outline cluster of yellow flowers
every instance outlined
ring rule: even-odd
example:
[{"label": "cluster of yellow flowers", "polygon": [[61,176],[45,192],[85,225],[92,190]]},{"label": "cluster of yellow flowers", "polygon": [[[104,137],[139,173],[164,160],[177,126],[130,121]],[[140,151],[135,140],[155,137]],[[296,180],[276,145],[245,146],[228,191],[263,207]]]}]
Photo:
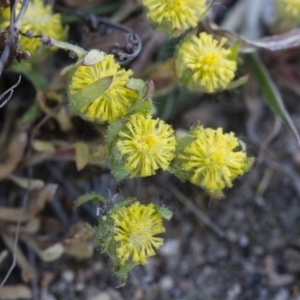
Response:
[{"label": "cluster of yellow flowers", "polygon": [[124,168],[130,171],[130,177],[142,176],[142,177],[154,175],[157,169],[160,168],[166,171],[170,162],[175,156],[176,141],[175,139],[174,132],[171,126],[158,119],[154,120],[152,118],[149,114],[145,115],[139,113],[131,116],[130,120],[125,125],[123,129],[119,132],[118,137],[117,146],[125,162]]},{"label": "cluster of yellow flowers", "polygon": [[248,171],[253,162],[253,158],[248,158],[245,152],[241,150],[240,143],[233,133],[224,134],[222,128],[215,130],[199,126],[191,130],[189,134],[196,138],[191,144],[184,148],[182,152],[178,154],[178,161],[184,172],[186,172],[188,177],[191,182],[204,188],[211,194],[221,194],[221,191],[226,187],[231,187],[234,179]]},{"label": "cluster of yellow flowers", "polygon": [[223,90],[228,89],[230,83],[234,77],[237,68],[237,64],[234,57],[232,57],[230,49],[226,49],[224,46],[227,41],[224,37],[219,41],[215,39],[212,35],[202,32],[199,36],[193,35],[188,36],[179,46],[176,57],[176,72],[177,78],[184,86],[193,91],[201,91],[209,93],[217,92]]},{"label": "cluster of yellow flowers", "polygon": [[181,33],[187,29],[192,27],[196,27],[199,21],[204,15],[207,9],[205,3],[206,5],[206,0],[144,0],[143,3],[148,11],[147,16],[151,23],[155,29],[160,29],[167,33],[167,34],[176,35]]},{"label": "cluster of yellow flowers", "polygon": [[78,66],[70,79],[69,90],[70,101],[73,101],[74,97],[73,96],[78,92],[101,79],[107,77],[112,77],[112,81],[108,89],[103,93],[97,97],[89,104],[82,107],[80,111],[82,115],[91,121],[100,122],[108,122],[110,123],[125,116],[128,110],[134,103],[137,99],[137,94],[134,90],[130,89],[125,86],[133,72],[131,70],[127,71],[119,66],[115,61],[113,55],[105,55],[102,60],[93,65],[86,66],[82,65]]},{"label": "cluster of yellow flowers", "polygon": [[123,199],[116,205],[104,216],[98,217],[98,225],[96,233],[96,241],[102,252],[110,256],[115,265],[115,274],[125,283],[128,272],[134,267],[139,264],[146,264],[148,258],[155,255],[155,251],[163,245],[163,238],[156,236],[166,231],[163,225],[163,219],[169,220],[172,216],[172,212],[166,208],[156,205],[152,203],[148,204],[141,204],[137,199],[128,197]]},{"label": "cluster of yellow flowers", "polygon": [[[69,84],[68,89],[69,107],[76,114],[92,122],[109,123],[106,138],[110,168],[118,181],[126,177],[145,177],[153,175],[160,169],[167,171],[204,189],[211,195],[220,196],[224,188],[231,187],[234,180],[249,170],[253,163],[253,158],[248,157],[234,133],[223,133],[222,128],[212,129],[195,124],[183,139],[176,140],[173,128],[158,118],[154,118],[150,115],[152,104],[148,85],[141,80],[132,78],[133,71],[122,68],[115,60],[113,55],[108,55],[95,49],[87,53],[82,49],[86,57],[80,57],[77,63],[69,69]],[[170,36],[176,36],[194,27],[179,43],[173,62],[175,62],[175,77],[178,83],[191,91],[209,93],[214,93],[235,87],[243,81],[233,79],[236,77],[238,44],[228,45],[226,38],[218,38],[205,32],[195,33],[199,21],[205,16],[210,6],[206,0],[143,0],[149,21],[155,29],[160,29]],[[98,246],[112,258],[116,265],[115,273],[124,279],[128,271],[138,264],[145,264],[148,257],[155,255],[155,251],[163,244],[163,238],[157,236],[165,231],[163,219],[169,219],[172,214],[168,209],[152,204],[142,204],[134,198],[126,198],[116,205],[104,216],[100,216],[97,237]],[[24,33],[31,31],[34,35],[45,34],[56,40],[63,40],[66,36],[66,31],[61,24],[61,15],[53,14],[49,5],[44,5],[43,0],[31,0],[20,30]],[[299,24],[300,0],[275,0],[277,12],[281,19],[292,23]],[[19,46],[21,50],[26,50],[37,56],[43,49],[40,39],[30,39],[21,35]],[[0,11],[0,27],[3,31],[9,25],[10,13],[8,8]],[[20,1],[17,7],[18,12],[21,6]]]},{"label": "cluster of yellow flowers", "polygon": [[[65,40],[67,33],[67,28],[63,28],[61,21],[61,15],[57,13],[55,14],[52,13],[52,9],[50,5],[45,5],[42,0],[31,0],[29,4],[28,8],[24,16],[20,29],[21,33],[27,33],[29,30],[33,35],[44,34],[56,40]],[[35,61],[43,59],[47,51],[44,48],[40,39],[31,39],[24,36],[20,36],[19,43],[19,48],[23,51],[28,51],[32,55],[34,54]],[[6,8],[0,11],[0,29],[4,30],[9,24],[10,16],[10,8]],[[17,5],[16,11],[17,15],[22,5],[20,1]]]},{"label": "cluster of yellow flowers", "polygon": [[[77,113],[82,116],[92,121],[107,122],[111,124],[107,130],[115,133],[107,138],[109,150],[110,162],[112,169],[122,170],[125,176],[136,177],[144,177],[154,175],[158,169],[167,170],[172,165],[171,171],[177,175],[176,170],[186,171],[186,178],[193,183],[203,187],[211,194],[219,192],[227,186],[231,186],[232,180],[246,172],[248,163],[246,154],[242,151],[236,151],[239,144],[233,133],[223,134],[221,127],[216,130],[200,127],[190,132],[195,141],[178,151],[173,128],[160,119],[153,119],[149,113],[150,109],[131,109],[146,95],[140,95],[138,89],[128,88],[129,77],[132,73],[121,68],[114,60],[113,55],[103,55],[100,60],[91,65],[76,65],[70,77],[69,92],[70,101],[82,102],[81,98],[77,96],[84,89],[88,96],[91,92],[90,89],[96,90],[88,104],[78,108]],[[190,52],[186,57],[181,59],[182,63],[191,66],[200,64],[204,61],[215,61],[215,66],[198,69],[191,75],[191,80],[196,87],[198,81],[211,92],[215,88],[221,89],[227,83],[220,73],[225,73],[224,78],[233,77],[233,71],[236,67],[236,63],[226,59],[227,50],[220,49],[223,42],[219,43],[206,33],[201,33],[199,40],[195,36],[191,39],[206,53],[197,57],[196,52]],[[111,78],[110,84],[104,89],[98,91],[93,84],[105,78]],[[206,46],[215,47],[215,51],[207,51]],[[198,40],[206,42],[204,46]],[[182,49],[179,50],[183,52],[186,41]],[[221,53],[218,58],[217,51]]]},{"label": "cluster of yellow flowers", "polygon": [[[233,180],[247,171],[253,162],[240,147],[240,143],[233,133],[224,134],[221,128],[215,130],[198,126],[190,130],[186,137],[176,141],[174,130],[161,119],[153,118],[150,113],[152,104],[148,91],[147,84],[131,77],[132,71],[121,68],[114,60],[113,56],[100,53],[95,63],[84,64],[85,59],[75,65],[69,76],[69,105],[73,112],[93,122],[109,123],[107,134],[107,144],[110,167],[117,180],[121,180],[126,177],[145,177],[153,175],[160,169],[168,171],[205,189],[209,194],[220,196],[224,187],[231,187]],[[115,273],[120,277],[124,277],[130,269],[138,264],[145,264],[147,258],[154,255],[156,250],[162,245],[164,239],[155,236],[165,231],[162,222],[163,216],[160,212],[162,208],[149,204],[141,204],[137,201],[123,201],[119,207],[113,209],[105,219],[100,218],[99,223],[98,243],[101,249],[112,257],[116,265]],[[216,40],[212,35],[203,32],[198,35],[190,34],[179,45],[176,55],[176,76],[179,82],[190,90],[211,93],[229,88],[235,75],[237,64],[234,51],[226,46],[227,39]],[[170,34],[181,32],[190,27],[195,27],[205,11],[205,1],[166,1],[144,0],[144,4],[148,9],[148,16],[156,25]],[[102,232],[111,232],[103,236]]]},{"label": "cluster of yellow flowers", "polygon": [[[215,130],[198,126],[192,128],[186,136],[179,140],[175,138],[174,130],[162,120],[151,116],[151,100],[148,95],[147,84],[137,79],[130,78],[132,71],[121,68],[114,60],[113,56],[99,52],[95,63],[86,64],[84,58],[70,71],[69,82],[69,94],[70,106],[74,112],[89,120],[109,124],[107,131],[107,144],[110,167],[117,180],[127,177],[144,177],[153,175],[160,169],[168,171],[205,189],[209,194],[220,196],[224,187],[231,187],[234,179],[248,171],[253,161],[241,148],[238,140],[233,133],[223,133],[221,127]],[[162,245],[163,239],[155,236],[165,231],[160,209],[152,204],[143,205],[138,202],[124,201],[125,204],[113,209],[106,218],[99,221],[99,233],[97,238],[100,248],[114,259],[116,266],[115,273],[120,277],[124,277],[130,269],[138,264],[145,264],[147,258],[155,254],[155,250]],[[223,39],[220,43],[207,34],[203,33],[198,37],[192,37],[192,44],[203,50],[203,55],[196,55],[196,49],[181,59],[182,63],[189,67],[203,63],[207,64],[213,62],[211,66],[197,70],[191,76],[191,82],[196,85],[197,80],[202,83],[201,87],[208,89],[210,93],[215,89],[222,89],[234,75],[236,63],[227,59],[228,50],[222,49]],[[230,79],[223,78],[217,73],[223,68]],[[179,54],[183,56],[187,41],[184,42]],[[106,79],[106,85],[99,84]],[[103,231],[111,234],[100,235]],[[97,56],[97,52],[93,51],[93,55]],[[84,102],[80,106],[77,102]]]},{"label": "cluster of yellow flowers", "polygon": [[[92,122],[108,123],[107,138],[108,158],[112,172],[118,180],[128,177],[145,177],[153,175],[160,169],[174,174],[178,177],[204,188],[210,195],[220,195],[225,187],[231,187],[234,179],[248,171],[253,161],[241,148],[238,140],[233,133],[223,133],[221,127],[215,130],[194,125],[187,135],[177,141],[172,127],[159,118],[154,118],[150,115],[152,104],[148,84],[138,79],[131,78],[133,71],[122,68],[115,60],[113,55],[108,55],[95,49],[87,53],[83,50],[85,57],[80,57],[77,63],[70,67],[68,92],[69,106],[74,113]],[[114,207],[104,218],[100,217],[97,239],[100,248],[112,257],[116,264],[116,274],[122,277],[133,267],[138,264],[145,264],[148,257],[153,256],[155,252],[163,243],[163,239],[156,236],[165,231],[162,221],[172,214],[167,209],[151,204],[143,204],[131,198],[123,201]],[[228,89],[236,85],[233,80],[237,69],[236,54],[236,45],[228,47],[226,38],[217,39],[210,34],[203,32],[198,35],[194,33],[188,34],[179,45],[175,56],[176,78],[179,83],[192,91],[212,93]],[[154,27],[162,29],[169,35],[179,34],[192,27],[196,27],[209,8],[205,0],[144,0],[144,4],[148,11],[147,15]],[[52,14],[51,7],[43,4],[42,0],[32,0],[21,27],[22,32],[32,31],[34,35],[43,33],[58,41],[65,38],[66,30],[62,28],[60,14]],[[29,39],[22,36],[20,40],[20,48],[36,54],[43,48],[39,39]],[[1,29],[7,27],[9,22],[9,9],[3,9],[1,13]]]},{"label": "cluster of yellow flowers", "polygon": [[158,249],[163,243],[163,239],[159,237],[154,236],[166,231],[162,223],[162,217],[155,208],[154,204],[142,205],[137,201],[126,207],[122,207],[111,215],[114,222],[114,240],[117,244],[116,252],[121,265],[125,264],[130,257],[134,263],[146,264],[146,258],[155,255],[155,249]]}]

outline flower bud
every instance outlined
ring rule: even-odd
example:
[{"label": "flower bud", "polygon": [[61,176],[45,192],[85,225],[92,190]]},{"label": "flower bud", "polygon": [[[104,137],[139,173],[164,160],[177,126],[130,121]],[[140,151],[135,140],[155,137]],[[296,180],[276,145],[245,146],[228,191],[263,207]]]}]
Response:
[{"label": "flower bud", "polygon": [[[61,21],[61,15],[58,13],[53,14],[52,9],[50,5],[44,5],[43,0],[31,0],[25,14],[20,27],[20,31],[24,33],[30,32],[34,35],[43,34],[52,38],[56,40],[65,40],[67,33],[67,27],[63,28]],[[19,46],[20,50],[25,51],[29,51],[31,55],[30,62],[38,62],[42,60],[46,57],[49,52],[49,50],[45,48],[39,38],[29,38],[24,36],[20,36],[19,42]],[[6,8],[1,11],[0,16],[1,21],[0,26],[3,29],[9,26],[10,18],[10,8]],[[22,4],[19,2],[17,5],[16,12],[18,13],[20,9]]]},{"label": "flower bud", "polygon": [[[209,194],[216,195],[222,195],[222,190],[226,187],[231,187],[234,179],[248,171],[252,166],[254,159],[248,158],[245,152],[241,149],[239,141],[232,132],[224,134],[222,128],[215,129],[206,128],[198,126],[189,132],[188,138],[184,138],[184,146],[179,149],[178,154],[171,167],[175,175],[182,179],[187,180],[205,189]],[[181,140],[177,143],[181,146]]]},{"label": "flower bud", "polygon": [[[159,119],[153,119],[149,114],[135,113],[125,123],[119,124],[119,128],[115,130],[115,138],[111,146],[111,151],[110,163],[112,171],[116,178],[120,180],[129,175],[131,178],[140,176],[143,177],[154,175],[159,168],[166,170],[168,167],[170,162],[175,156],[176,138],[175,140],[174,132],[170,125]],[[113,130],[110,127],[108,131]]]},{"label": "flower bud", "polygon": [[147,258],[155,255],[155,251],[163,244],[163,238],[156,236],[166,231],[163,225],[163,220],[165,213],[170,219],[172,214],[169,210],[166,214],[166,208],[152,204],[142,204],[134,198],[125,198],[117,204],[104,216],[98,217],[98,225],[96,231],[96,241],[102,252],[110,256],[115,265],[115,274],[125,282],[128,272],[134,267],[139,264],[146,264]]},{"label": "flower bud", "polygon": [[147,16],[151,24],[154,29],[159,29],[170,35],[176,35],[180,34],[187,29],[192,27],[196,27],[198,23],[207,11],[206,0],[144,0],[142,4],[148,9]]},{"label": "flower bud", "polygon": [[103,123],[106,122],[110,123],[125,116],[138,98],[138,91],[127,87],[130,77],[134,73],[130,70],[126,71],[115,61],[113,55],[106,55],[102,52],[97,50],[90,50],[80,63],[75,65],[69,76],[69,108],[75,113],[91,121]]},{"label": "flower bud", "polygon": [[226,38],[223,38],[219,41],[215,39],[212,35],[203,32],[198,35],[190,35],[180,44],[175,58],[176,68],[175,72],[178,81],[189,90],[199,92],[212,93],[231,88],[231,85],[236,86],[235,82],[232,82],[237,68],[237,64],[234,51],[236,51],[236,47],[225,48]]}]

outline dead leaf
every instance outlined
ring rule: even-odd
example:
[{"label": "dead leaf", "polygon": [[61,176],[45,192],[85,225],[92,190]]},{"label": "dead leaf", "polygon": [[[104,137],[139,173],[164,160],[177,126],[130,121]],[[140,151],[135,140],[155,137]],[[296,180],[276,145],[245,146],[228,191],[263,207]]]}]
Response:
[{"label": "dead leaf", "polygon": [[13,173],[16,168],[18,164],[21,160],[23,156],[24,150],[27,143],[27,135],[24,131],[13,138],[9,146],[8,152],[8,156],[7,161],[1,164],[0,165],[0,181],[8,176]]},{"label": "dead leaf", "polygon": [[77,142],[75,145],[75,150],[76,166],[78,171],[82,170],[87,164],[89,160],[89,148],[87,144],[83,142]]},{"label": "dead leaf", "polygon": [[23,238],[22,236],[22,240],[24,240],[31,249],[35,251],[42,260],[46,262],[50,262],[56,260],[61,257],[64,252],[64,248],[61,243],[56,243],[47,248],[43,250],[41,249],[35,240],[29,237]]},{"label": "dead leaf", "polygon": [[255,40],[250,40],[240,35],[233,31],[222,28],[213,22],[208,21],[204,23],[207,31],[217,35],[226,37],[232,43],[238,41],[241,43],[240,50],[241,53],[250,53],[255,52],[259,49],[264,49],[272,51],[277,51],[299,47],[300,43],[300,29],[298,28],[292,30],[281,34],[263,37],[263,38]]},{"label": "dead leaf", "polygon": [[52,153],[55,152],[56,149],[53,143],[45,141],[39,140],[34,140],[33,142],[33,146],[34,150],[35,150],[39,152],[48,152]]},{"label": "dead leaf", "polygon": [[8,251],[7,250],[3,250],[2,252],[1,250],[0,257],[0,264],[1,264],[3,260],[7,257],[8,253]]},{"label": "dead leaf", "polygon": [[21,222],[25,222],[31,219],[44,208],[45,204],[52,199],[55,192],[58,186],[59,185],[53,184],[47,184],[45,187],[38,191],[37,190],[31,191],[29,196],[30,202],[27,206],[23,215],[22,214],[22,208],[14,208],[0,207],[0,221],[14,222],[18,222],[21,217]]},{"label": "dead leaf", "polygon": [[16,285],[4,286],[0,288],[0,300],[5,300],[24,299],[32,299],[32,295],[31,290],[25,285],[23,285],[19,284],[21,285]]},{"label": "dead leaf", "polygon": [[32,190],[36,189],[40,189],[45,186],[45,182],[39,179],[32,179],[30,180],[29,178],[21,177],[13,175],[9,175],[7,179],[9,179],[21,187],[25,189]]},{"label": "dead leaf", "polygon": [[40,257],[43,261],[48,262],[56,260],[61,257],[64,252],[64,248],[61,243],[57,243],[44,250],[39,250],[41,251],[37,252]]},{"label": "dead leaf", "polygon": [[70,131],[73,127],[72,122],[70,117],[70,113],[68,109],[67,108],[63,106],[58,111],[56,115],[56,119],[59,124],[62,131]]},{"label": "dead leaf", "polygon": [[65,250],[65,254],[78,258],[85,259],[93,257],[94,241],[94,228],[87,223],[83,222],[78,222],[72,226],[71,233],[71,237],[65,240],[63,244]]},{"label": "dead leaf", "polygon": [[[22,278],[24,282],[28,282],[28,281],[36,276],[35,271],[31,266],[27,259],[22,252],[19,247],[18,245],[15,250],[16,260],[16,261],[18,265],[22,270]],[[12,254],[14,251],[14,239],[8,235],[2,234],[1,236],[5,244]],[[1,291],[0,295],[2,295],[2,288]],[[7,298],[2,298],[5,299]]]}]

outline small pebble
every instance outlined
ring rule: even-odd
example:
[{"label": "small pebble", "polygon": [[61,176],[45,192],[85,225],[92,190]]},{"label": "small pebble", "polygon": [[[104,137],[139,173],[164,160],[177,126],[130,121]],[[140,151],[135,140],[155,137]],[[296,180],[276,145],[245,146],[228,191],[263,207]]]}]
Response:
[{"label": "small pebble", "polygon": [[166,290],[166,291],[171,290],[174,286],[174,281],[172,277],[170,276],[166,276],[162,277],[159,284],[160,284],[161,289]]},{"label": "small pebble", "polygon": [[164,256],[177,255],[179,252],[179,241],[174,239],[170,240],[166,240],[162,247],[159,249],[159,253]]},{"label": "small pebble", "polygon": [[75,275],[73,271],[69,270],[65,270],[62,274],[62,278],[65,279],[63,280],[70,283],[73,282]]},{"label": "small pebble", "polygon": [[239,245],[242,247],[247,247],[249,245],[250,241],[247,235],[241,235],[239,239]]},{"label": "small pebble", "polygon": [[77,292],[79,292],[83,291],[85,287],[84,283],[80,282],[78,283],[74,286],[74,290]]},{"label": "small pebble", "polygon": [[228,239],[230,240],[228,241],[235,242],[238,240],[238,236],[236,232],[231,230],[227,230],[226,234]]}]

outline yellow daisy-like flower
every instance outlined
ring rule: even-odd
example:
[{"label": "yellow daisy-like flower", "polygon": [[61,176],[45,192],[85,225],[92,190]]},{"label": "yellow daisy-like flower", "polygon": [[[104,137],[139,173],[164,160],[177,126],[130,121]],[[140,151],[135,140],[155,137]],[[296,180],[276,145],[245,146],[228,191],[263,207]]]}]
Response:
[{"label": "yellow daisy-like flower", "polygon": [[158,168],[167,169],[171,160],[175,157],[174,153],[176,145],[176,142],[173,129],[163,121],[159,119],[153,120],[150,115],[144,115],[139,113],[133,115],[129,121],[125,124],[124,128],[119,132],[117,146],[121,155],[123,155],[126,162],[124,168],[131,172],[130,176],[133,177],[139,175],[143,177],[153,175]]},{"label": "yellow daisy-like flower", "polygon": [[199,36],[193,35],[184,40],[179,47],[176,59],[176,71],[179,78],[187,71],[191,72],[191,77],[187,87],[193,90],[211,93],[226,89],[234,77],[237,66],[236,61],[230,60],[228,56],[231,50],[224,48],[227,38],[223,38],[219,41],[214,39],[212,35],[202,32]]},{"label": "yellow daisy-like flower", "polygon": [[[20,27],[20,31],[25,33],[28,31],[32,31],[34,35],[40,34],[42,33],[51,37],[56,40],[64,40],[66,36],[66,31],[63,27],[61,21],[61,15],[57,13],[55,14],[52,13],[52,9],[50,5],[44,5],[43,0],[31,0]],[[41,42],[38,38],[31,39],[20,35],[19,45],[20,49],[28,51],[33,54],[43,47]],[[10,14],[10,7],[2,10],[0,15],[1,23],[1,28],[5,28],[9,26]],[[18,3],[17,8],[17,12],[19,12],[22,3]]]},{"label": "yellow daisy-like flower", "polygon": [[190,182],[205,188],[209,193],[214,194],[220,191],[226,187],[232,187],[232,181],[238,176],[246,172],[249,165],[247,157],[245,152],[236,150],[239,146],[238,140],[233,133],[224,134],[222,128],[215,130],[208,128],[204,128],[201,126],[189,133],[197,138],[179,154],[178,157],[181,161],[182,168],[186,171],[191,172]]},{"label": "yellow daisy-like flower", "polygon": [[159,248],[163,243],[163,239],[155,236],[156,235],[166,231],[164,227],[163,227],[161,215],[155,210],[155,206],[152,204],[144,205],[136,202],[127,207],[123,207],[111,215],[114,222],[114,239],[117,243],[117,247],[116,252],[121,264],[125,264],[131,257],[133,262],[144,264],[146,263],[146,258],[155,255],[155,250]]},{"label": "yellow daisy-like flower", "polygon": [[107,90],[92,102],[81,109],[81,113],[88,119],[92,121],[107,122],[111,123],[117,119],[125,116],[129,109],[137,99],[137,92],[125,86],[133,72],[130,70],[127,71],[121,67],[114,59],[113,55],[106,55],[104,59],[93,65],[86,66],[80,65],[75,71],[71,79],[69,90],[70,98],[79,91],[98,80],[105,77],[113,77],[111,84]]},{"label": "yellow daisy-like flower", "polygon": [[159,28],[169,34],[173,33],[177,31],[180,32],[185,30],[191,27],[196,27],[198,22],[204,14],[206,8],[205,7],[206,0],[144,0],[143,2],[145,6],[148,10],[147,16],[154,26]]},{"label": "yellow daisy-like flower", "polygon": [[300,24],[300,0],[276,0],[276,7],[278,15],[282,18],[282,20],[287,22],[288,23]]}]

